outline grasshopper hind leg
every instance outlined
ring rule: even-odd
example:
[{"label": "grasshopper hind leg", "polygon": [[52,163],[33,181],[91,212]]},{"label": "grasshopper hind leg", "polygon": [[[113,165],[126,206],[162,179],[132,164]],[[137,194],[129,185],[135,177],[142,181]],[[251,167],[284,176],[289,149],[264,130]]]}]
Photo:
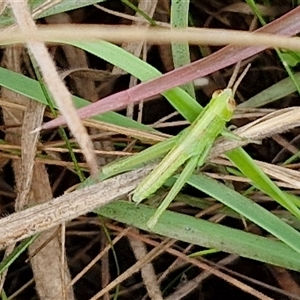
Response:
[{"label": "grasshopper hind leg", "polygon": [[197,166],[198,161],[198,157],[197,156],[193,156],[193,157],[189,159],[181,174],[180,174],[178,178],[172,187],[170,191],[166,197],[157,209],[153,216],[148,220],[146,225],[150,228],[148,229],[153,229],[157,223],[159,218],[162,214],[168,207],[173,200],[180,191],[195,169]]}]

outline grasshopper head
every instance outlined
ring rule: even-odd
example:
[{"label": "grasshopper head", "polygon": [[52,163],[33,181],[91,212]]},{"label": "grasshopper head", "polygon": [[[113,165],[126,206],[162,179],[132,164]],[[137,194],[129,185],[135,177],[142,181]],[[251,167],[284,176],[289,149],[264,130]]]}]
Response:
[{"label": "grasshopper head", "polygon": [[216,107],[218,112],[218,116],[222,119],[226,121],[229,121],[232,117],[234,111],[236,107],[236,105],[235,101],[233,97],[233,93],[232,89],[228,88],[227,88],[223,90],[218,90],[213,93],[212,98],[212,105]]}]

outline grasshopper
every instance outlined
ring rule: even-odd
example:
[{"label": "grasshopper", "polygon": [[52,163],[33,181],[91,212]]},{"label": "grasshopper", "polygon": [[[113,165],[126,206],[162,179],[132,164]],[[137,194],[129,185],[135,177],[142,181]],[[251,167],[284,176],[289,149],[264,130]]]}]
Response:
[{"label": "grasshopper", "polygon": [[[150,229],[154,228],[160,216],[167,208],[182,188],[195,169],[195,168],[203,166],[211,148],[215,140],[224,130],[226,123],[231,120],[236,106],[234,98],[234,93],[235,87],[232,88],[228,87],[223,90],[214,92],[209,103],[202,111],[190,126],[176,136],[149,148],[132,157],[120,161],[116,164],[108,165],[103,168],[104,175],[110,175],[126,171],[131,167],[133,162],[137,164],[143,161],[148,161],[168,153],[154,169],[140,184],[133,192],[132,200],[138,204],[155,192],[164,184],[167,179],[171,177],[180,166],[185,165],[181,173],[169,192],[152,217],[148,220],[147,225]],[[237,86],[241,79],[234,85]],[[246,68],[241,77],[247,70]]]}]

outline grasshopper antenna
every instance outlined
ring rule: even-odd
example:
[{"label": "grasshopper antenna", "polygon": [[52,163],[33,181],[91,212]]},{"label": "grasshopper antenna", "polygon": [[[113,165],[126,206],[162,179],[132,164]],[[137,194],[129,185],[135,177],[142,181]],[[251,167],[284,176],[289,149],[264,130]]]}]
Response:
[{"label": "grasshopper antenna", "polygon": [[241,75],[237,78],[238,73],[240,68],[241,62],[240,60],[236,65],[234,69],[233,73],[229,81],[227,88],[232,88],[233,92],[234,95],[237,89],[237,88],[245,76],[249,69],[251,65],[252,64],[248,64],[244,70],[243,71]]},{"label": "grasshopper antenna", "polygon": [[235,93],[237,89],[237,88],[245,76],[251,66],[251,64],[248,64],[245,69],[244,69],[242,73],[235,83],[232,89],[233,90],[233,94],[235,94]]},{"label": "grasshopper antenna", "polygon": [[232,74],[228,83],[227,88],[232,88],[234,84],[235,80],[236,81],[241,64],[241,61],[239,61],[235,66]]}]

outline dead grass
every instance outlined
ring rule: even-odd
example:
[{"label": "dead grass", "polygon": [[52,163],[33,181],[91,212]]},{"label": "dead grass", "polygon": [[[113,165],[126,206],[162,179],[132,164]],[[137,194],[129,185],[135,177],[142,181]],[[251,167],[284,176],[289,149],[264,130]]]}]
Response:
[{"label": "dead grass", "polygon": [[[47,229],[29,249],[30,263],[26,263],[24,254],[10,267],[7,275],[3,276],[4,290],[11,299],[34,299],[38,293],[40,299],[110,299],[115,292],[120,299],[253,299],[238,287],[266,294],[259,299],[288,299],[288,292],[299,296],[298,277],[285,270],[240,258],[232,254],[219,253],[209,256],[210,261],[192,259],[187,255],[192,252],[201,251],[200,247],[149,234],[105,219],[98,219],[92,214],[77,217],[79,212],[88,213],[93,207],[78,208],[76,214],[60,219],[50,209],[53,203],[48,202],[43,205],[45,212],[44,219],[35,224],[35,228],[27,227],[27,232],[20,232],[17,239],[11,239],[9,244],[42,229]],[[53,199],[79,183],[69,156],[64,149],[57,147],[64,144],[56,131],[41,133],[40,138],[29,133],[42,124],[44,113],[43,106],[3,88],[2,99],[9,99],[10,107],[2,102],[3,128],[2,138],[10,145],[0,147],[0,161],[2,170],[1,189],[1,211],[3,215]],[[67,45],[61,46],[49,47],[50,55],[46,58],[54,61],[58,68],[58,75],[68,74],[64,80],[71,92],[93,102],[98,99],[137,84],[136,80],[115,67],[101,61],[79,49]],[[96,170],[96,166],[102,166],[119,155],[124,142],[129,146],[122,153],[129,156],[134,140],[116,128],[99,127],[95,122],[87,122],[89,137],[82,128],[78,140],[85,136],[82,151],[88,158],[86,164],[79,150],[75,152],[81,168]],[[192,1],[191,12],[195,26],[241,30],[254,29],[257,25],[244,3],[237,2],[226,5],[221,1]],[[67,23],[83,23],[130,24],[133,12],[119,1],[102,3],[106,10],[91,6],[38,21],[46,24]],[[246,79],[239,88],[239,101],[247,99],[285,76],[279,61],[273,51],[268,50],[250,60],[253,65]],[[249,151],[253,157],[265,162],[283,161],[287,154],[297,150],[298,130],[290,130],[288,134],[276,135],[259,146],[249,146]],[[163,72],[173,69],[169,45],[148,46],[141,43],[123,43],[124,49],[147,60]],[[26,51],[21,47],[7,47],[3,50],[1,66],[23,74],[33,74]],[[153,124],[171,112],[171,107],[158,97],[154,105],[150,104],[140,108],[144,115],[131,106],[126,114]],[[141,1],[138,6],[157,21],[168,23],[169,15],[169,1]],[[197,91],[198,98],[209,99],[212,91],[225,86],[233,69],[229,68],[211,74],[209,86]],[[243,228],[243,224],[216,212],[218,206],[212,206],[201,212],[202,217],[234,227]],[[234,287],[201,270],[204,264],[226,273],[225,277],[231,284],[234,277],[242,281]],[[83,192],[61,196],[59,203],[61,213],[63,205],[79,205]],[[265,15],[271,18],[282,14],[289,8],[280,4],[269,9],[263,6]],[[291,95],[273,105],[274,109],[289,107],[298,101],[297,96]],[[192,60],[201,59],[201,52],[208,54],[216,49],[207,47],[200,48],[193,46],[191,50]],[[174,128],[181,120],[177,119],[173,123],[168,121],[166,133],[178,133]],[[239,127],[253,117],[242,115],[235,123]],[[260,193],[254,193],[250,196],[258,201],[265,201]],[[188,214],[197,214],[197,209],[182,207],[174,208],[188,210]],[[245,229],[260,234],[260,229],[252,225]],[[15,224],[12,218],[3,221],[3,226]],[[134,26],[147,26],[139,20],[134,19]],[[59,226],[61,220],[68,220],[77,216],[73,221]],[[147,139],[150,144],[153,139],[164,139],[148,135]],[[242,190],[245,186],[237,181],[233,183]],[[64,102],[69,95],[67,91],[65,95],[58,96]],[[47,66],[40,71],[47,77],[47,70]],[[24,212],[24,222],[31,217]],[[101,193],[93,194],[97,202]],[[89,197],[87,189],[83,205]],[[54,224],[58,227],[53,227],[55,217],[59,220]],[[71,117],[71,123],[79,124]],[[31,45],[32,54],[36,45]],[[75,142],[69,134],[70,142]],[[134,133],[138,139],[140,133]],[[242,287],[244,281],[248,286]]]}]

